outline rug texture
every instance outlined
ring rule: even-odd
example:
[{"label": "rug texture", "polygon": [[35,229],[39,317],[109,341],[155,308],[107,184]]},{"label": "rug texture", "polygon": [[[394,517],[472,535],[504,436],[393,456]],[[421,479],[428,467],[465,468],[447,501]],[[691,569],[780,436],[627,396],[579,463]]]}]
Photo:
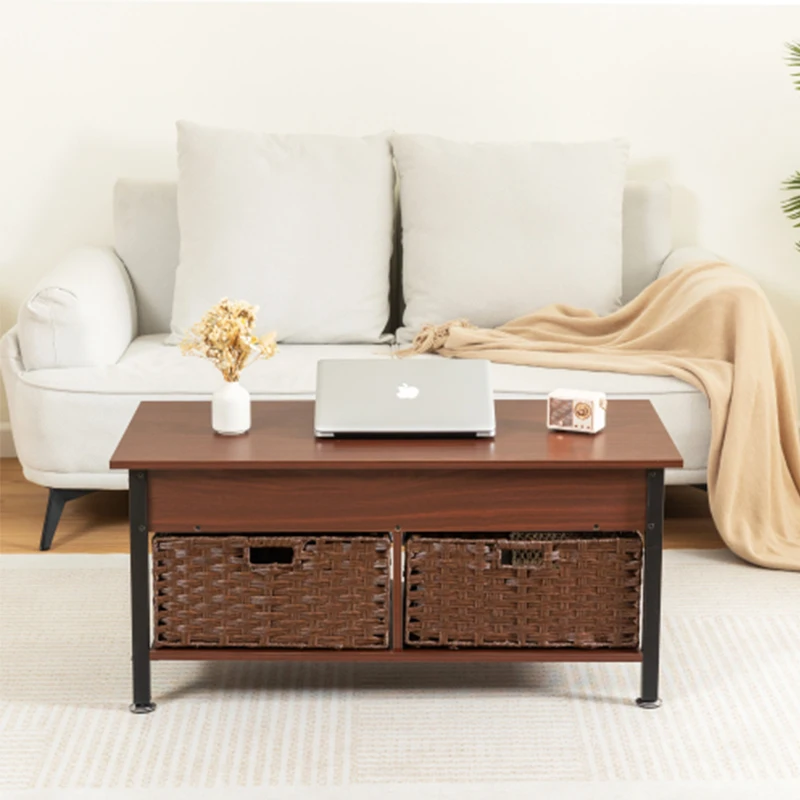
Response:
[{"label": "rug texture", "polygon": [[791,352],[787,337],[759,285],[744,272],[721,262],[683,267],[657,280],[618,311],[602,318],[590,311],[555,305],[493,329],[478,329],[463,319],[423,328],[410,349],[398,354],[433,353],[456,358],[477,358],[512,364],[676,377],[704,392],[710,403],[712,434],[707,473],[711,511],[722,538],[738,556],[759,565],[773,568],[800,570],[800,439],[797,428],[797,402]]},{"label": "rug texture", "polygon": [[417,787],[518,786],[539,782],[691,781],[797,781],[800,777],[800,574],[754,569],[725,551],[666,551],[661,709],[649,712],[636,707],[639,665],[359,665],[159,662],[152,665],[156,712],[142,717],[129,714],[130,691],[127,556],[7,555],[0,560],[0,790],[64,791],[69,790],[222,790],[237,787],[335,791],[362,798],[381,785]]}]

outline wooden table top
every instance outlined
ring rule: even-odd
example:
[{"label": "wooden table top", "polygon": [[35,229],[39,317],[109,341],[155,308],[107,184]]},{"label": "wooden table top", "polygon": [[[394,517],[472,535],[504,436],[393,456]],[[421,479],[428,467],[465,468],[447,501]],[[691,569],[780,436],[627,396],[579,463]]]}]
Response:
[{"label": "wooden table top", "polygon": [[230,437],[218,435],[212,431],[210,402],[141,402],[109,463],[111,468],[150,470],[267,469],[271,470],[316,469],[498,469],[655,468],[682,467],[682,458],[648,400],[609,400],[606,429],[595,435],[547,431],[545,424],[546,401],[540,400],[500,400],[496,402],[497,433],[495,439],[315,439],[313,431],[314,401],[254,401],[252,405],[252,428],[246,435]]}]

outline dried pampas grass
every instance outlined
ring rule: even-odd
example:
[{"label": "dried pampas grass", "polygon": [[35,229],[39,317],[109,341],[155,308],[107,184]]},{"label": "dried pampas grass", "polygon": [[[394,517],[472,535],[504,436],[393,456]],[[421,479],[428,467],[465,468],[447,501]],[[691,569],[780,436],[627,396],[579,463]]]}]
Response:
[{"label": "dried pampas grass", "polygon": [[253,332],[258,308],[243,301],[232,301],[224,297],[218,304],[207,311],[199,322],[192,326],[179,346],[183,354],[201,356],[211,361],[221,372],[227,382],[238,382],[242,369],[259,358],[271,358],[277,351],[274,332],[258,337]]}]

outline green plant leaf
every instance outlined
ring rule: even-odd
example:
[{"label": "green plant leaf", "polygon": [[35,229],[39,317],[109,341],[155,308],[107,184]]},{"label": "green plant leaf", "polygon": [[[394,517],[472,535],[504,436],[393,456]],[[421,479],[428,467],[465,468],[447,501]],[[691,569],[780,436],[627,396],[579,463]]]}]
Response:
[{"label": "green plant leaf", "polygon": [[800,172],[796,172],[795,175],[789,178],[783,182],[783,185],[786,190],[793,191],[800,191]]},{"label": "green plant leaf", "polygon": [[800,91],[800,42],[786,43],[787,55],[786,59],[792,71],[791,75],[795,86]]},{"label": "green plant leaf", "polygon": [[[800,42],[795,41],[786,43],[787,54],[786,59],[791,71],[794,87],[800,91]],[[800,193],[782,202],[782,209],[790,220],[799,220],[792,226],[800,229]],[[800,192],[800,171],[796,171],[794,175],[782,182],[784,191]],[[796,249],[800,252],[800,240],[796,244]]]}]

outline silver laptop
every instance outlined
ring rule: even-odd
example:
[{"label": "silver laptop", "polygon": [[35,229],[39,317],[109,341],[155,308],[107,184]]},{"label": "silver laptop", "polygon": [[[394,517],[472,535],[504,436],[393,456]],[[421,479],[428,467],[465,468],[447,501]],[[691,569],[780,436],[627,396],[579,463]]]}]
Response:
[{"label": "silver laptop", "polygon": [[489,361],[483,360],[450,360],[443,358],[386,359],[322,360],[318,363],[315,414],[315,433],[317,437],[350,436],[450,436],[492,437],[495,433],[495,413],[490,381]]}]

